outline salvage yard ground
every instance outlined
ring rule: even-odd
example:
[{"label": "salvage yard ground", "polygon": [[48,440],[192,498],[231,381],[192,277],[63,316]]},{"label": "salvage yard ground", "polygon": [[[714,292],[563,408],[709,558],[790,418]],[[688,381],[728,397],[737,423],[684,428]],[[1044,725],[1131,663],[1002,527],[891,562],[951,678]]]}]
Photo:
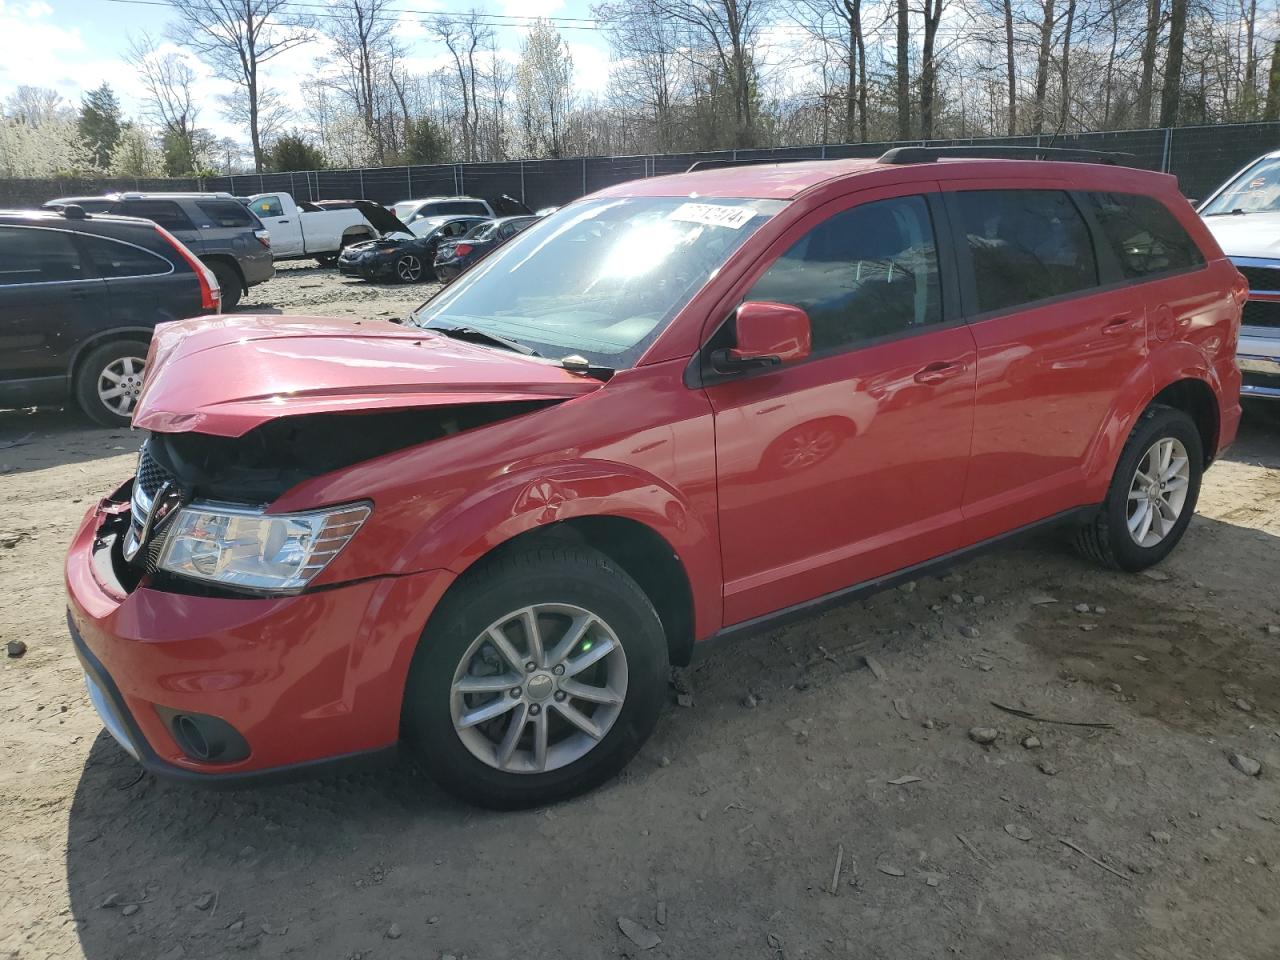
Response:
[{"label": "salvage yard ground", "polygon": [[[502,815],[467,808],[443,796],[407,762],[386,772],[249,792],[215,793],[164,785],[140,770],[100,729],[64,631],[61,565],[64,548],[87,505],[131,473],[139,440],[127,432],[91,428],[73,414],[0,412],[0,479],[8,506],[0,523],[0,640],[25,643],[26,653],[0,662],[0,957],[144,960],[249,956],[381,960],[638,957],[1043,960],[1275,960],[1280,943],[1280,415],[1251,409],[1240,441],[1207,476],[1199,513],[1174,557],[1148,576],[1114,575],[1079,560],[1053,536],[988,554],[944,577],[920,581],[773,633],[711,649],[677,679],[657,733],[621,778],[588,796],[548,809]],[[361,285],[311,267],[288,267],[247,296],[244,309],[378,318],[406,314],[431,288]]]}]

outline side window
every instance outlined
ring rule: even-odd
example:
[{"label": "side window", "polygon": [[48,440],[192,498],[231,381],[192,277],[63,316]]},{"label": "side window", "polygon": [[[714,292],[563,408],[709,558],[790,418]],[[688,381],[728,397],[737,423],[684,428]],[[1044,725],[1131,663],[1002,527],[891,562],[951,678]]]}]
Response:
[{"label": "side window", "polygon": [[91,258],[100,275],[107,278],[118,278],[167,274],[173,271],[173,266],[168,260],[135,246],[105,238],[82,235],[81,239],[88,249]]},{"label": "side window", "polygon": [[1098,285],[1098,270],[1090,233],[1082,216],[1066,192],[1047,190],[990,190],[951,193],[961,230],[966,237],[973,268],[978,312],[984,313],[1084,290]]},{"label": "side window", "polygon": [[71,235],[63,231],[10,226],[1,226],[0,231],[0,286],[80,280],[84,275],[78,250]]},{"label": "side window", "polygon": [[1125,278],[1135,279],[1172,271],[1193,269],[1204,264],[1204,257],[1192,238],[1164,204],[1152,197],[1130,194],[1092,193],[1088,195],[1094,205],[1096,217],[1104,237],[1114,250]]},{"label": "side window", "polygon": [[126,200],[121,202],[118,209],[113,211],[122,215],[147,219],[169,230],[195,230],[194,226],[186,214],[178,204],[172,201],[154,200]]},{"label": "side window", "polygon": [[210,217],[216,226],[225,228],[246,227],[254,227],[254,220],[248,210],[239,203],[233,200],[203,200],[196,203],[199,209]]},{"label": "side window", "polygon": [[806,309],[812,322],[813,351],[827,350],[936,323],[941,320],[941,290],[935,241],[928,207],[923,197],[912,196],[867,203],[837,214],[812,229],[776,261],[756,283],[745,299],[786,303]]},{"label": "side window", "polygon": [[259,218],[266,217],[280,217],[284,215],[282,203],[277,196],[272,195],[258,198],[251,203],[250,208]]}]

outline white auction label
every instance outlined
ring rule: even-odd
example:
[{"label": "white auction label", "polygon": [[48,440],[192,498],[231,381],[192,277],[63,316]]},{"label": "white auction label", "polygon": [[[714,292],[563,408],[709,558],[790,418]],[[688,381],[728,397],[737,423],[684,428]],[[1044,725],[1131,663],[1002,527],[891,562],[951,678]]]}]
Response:
[{"label": "white auction label", "polygon": [[669,219],[686,222],[739,229],[754,218],[756,211],[749,207],[731,206],[700,203],[684,203],[670,213]]}]

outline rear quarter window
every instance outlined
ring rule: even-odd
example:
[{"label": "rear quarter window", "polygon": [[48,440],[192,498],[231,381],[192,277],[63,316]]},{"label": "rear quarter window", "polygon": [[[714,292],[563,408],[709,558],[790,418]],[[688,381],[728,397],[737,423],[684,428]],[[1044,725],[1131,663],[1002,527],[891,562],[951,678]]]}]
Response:
[{"label": "rear quarter window", "polygon": [[251,227],[255,226],[255,220],[246,208],[234,200],[203,200],[197,202],[198,208],[209,217],[215,226],[225,228]]},{"label": "rear quarter window", "polygon": [[117,214],[149,220],[169,230],[181,230],[190,231],[195,229],[194,225],[178,203],[166,200],[143,200],[123,200],[112,212]]},{"label": "rear quarter window", "polygon": [[1170,210],[1156,198],[1137,194],[1090,193],[1089,198],[1104,239],[1114,251],[1125,279],[1138,279],[1170,272],[1194,269],[1205,263],[1203,255],[1192,238]]}]

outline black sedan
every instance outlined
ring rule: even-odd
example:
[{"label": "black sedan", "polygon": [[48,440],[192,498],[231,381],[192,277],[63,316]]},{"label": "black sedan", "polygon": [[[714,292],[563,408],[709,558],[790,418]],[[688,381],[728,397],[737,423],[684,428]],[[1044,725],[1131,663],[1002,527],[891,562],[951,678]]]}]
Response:
[{"label": "black sedan", "polygon": [[446,284],[456,278],[462,271],[491,253],[514,236],[538,220],[538,216],[515,216],[493,220],[476,227],[459,240],[442,242],[434,259],[435,276]]},{"label": "black sedan", "polygon": [[478,226],[490,222],[484,217],[451,215],[419,220],[409,228],[386,233],[379,239],[353,245],[344,249],[337,262],[338,269],[344,275],[360,277],[366,280],[389,279],[405,283],[412,283],[433,278],[432,264],[441,243],[460,238]]}]

